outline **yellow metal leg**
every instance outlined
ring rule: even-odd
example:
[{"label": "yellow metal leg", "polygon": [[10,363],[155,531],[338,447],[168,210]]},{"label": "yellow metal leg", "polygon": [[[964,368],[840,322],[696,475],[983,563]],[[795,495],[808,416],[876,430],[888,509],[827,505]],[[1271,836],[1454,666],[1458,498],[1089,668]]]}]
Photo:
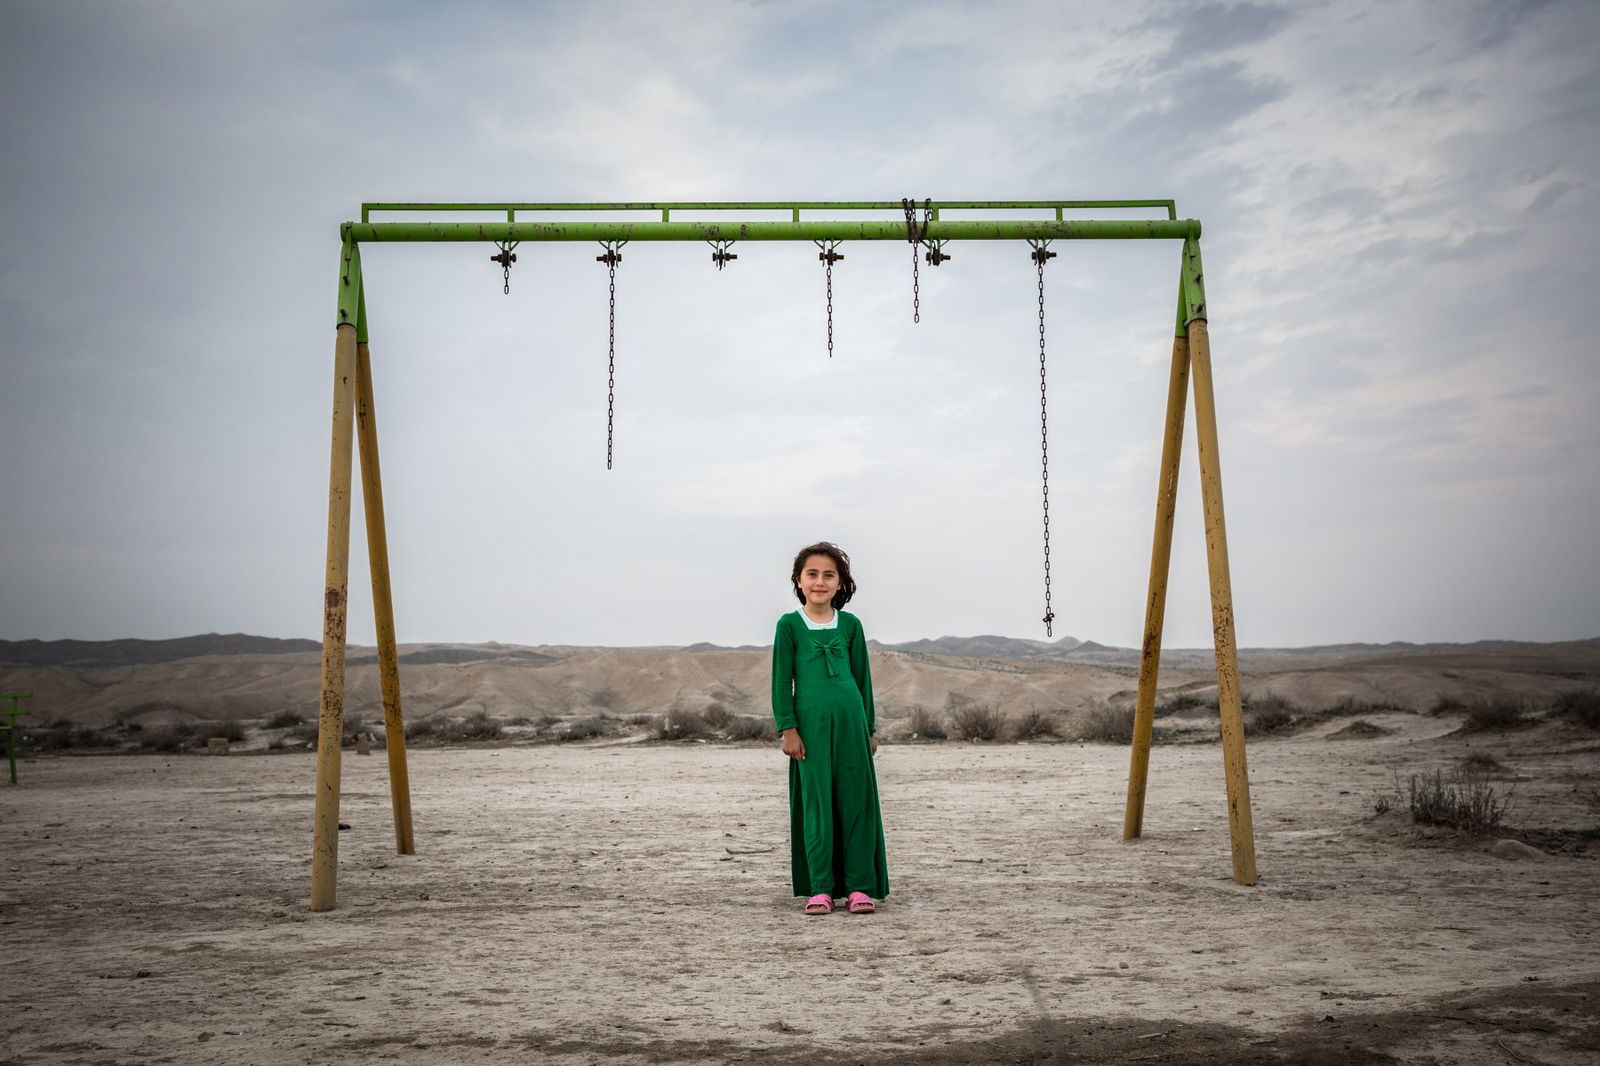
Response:
[{"label": "yellow metal leg", "polygon": [[371,577],[393,815],[398,854],[414,854],[414,846],[402,708],[379,459],[369,346],[361,341],[356,346],[358,397],[356,420]]},{"label": "yellow metal leg", "polygon": [[1166,598],[1190,365],[1187,337],[1174,337],[1169,382],[1143,640],[1135,712],[1123,840],[1130,840],[1141,836]]},{"label": "yellow metal leg", "polygon": [[316,792],[315,801],[311,911],[325,911],[335,907],[336,895],[343,697],[344,689],[350,506],[352,479],[352,432],[357,380],[356,331],[354,324],[340,324],[336,331],[330,478]]},{"label": "yellow metal leg", "polygon": [[1214,392],[1207,322],[1198,318],[1188,325],[1211,596],[1218,682],[1218,697],[1225,768],[1234,878],[1238,884],[1254,885],[1257,877],[1242,711],[1220,466]]}]

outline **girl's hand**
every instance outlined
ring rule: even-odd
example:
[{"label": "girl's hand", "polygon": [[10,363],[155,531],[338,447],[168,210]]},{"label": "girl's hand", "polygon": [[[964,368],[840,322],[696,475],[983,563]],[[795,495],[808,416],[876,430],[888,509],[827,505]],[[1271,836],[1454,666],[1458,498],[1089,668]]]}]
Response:
[{"label": "girl's hand", "polygon": [[805,748],[797,729],[786,729],[781,735],[781,750],[783,754],[791,758],[803,761],[806,757]]},{"label": "girl's hand", "polygon": [[869,737],[870,749],[871,755],[875,757],[878,747],[878,742],[875,734]]}]

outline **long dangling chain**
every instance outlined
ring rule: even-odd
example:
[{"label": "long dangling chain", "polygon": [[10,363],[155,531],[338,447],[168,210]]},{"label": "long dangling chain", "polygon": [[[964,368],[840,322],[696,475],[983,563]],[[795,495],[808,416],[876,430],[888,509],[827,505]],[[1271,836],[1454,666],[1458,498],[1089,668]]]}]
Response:
[{"label": "long dangling chain", "polygon": [[922,243],[925,239],[931,217],[931,198],[924,200],[922,221],[919,229],[916,217],[916,203],[914,199],[903,198],[902,202],[907,228],[907,238],[911,245],[913,272],[913,321],[920,324],[920,294],[918,254]]},{"label": "long dangling chain", "polygon": [[845,256],[835,251],[841,242],[837,241],[814,241],[821,250],[818,259],[826,263],[826,292],[827,340],[827,348],[829,359],[833,357],[833,316],[832,273],[834,263],[842,260]]},{"label": "long dangling chain", "polygon": [[602,242],[605,253],[595,259],[608,266],[609,284],[608,350],[608,398],[606,464],[608,471],[613,465],[614,410],[615,354],[615,330],[616,290],[615,283],[616,269],[622,258],[620,250],[626,241]]},{"label": "long dangling chain", "polygon": [[1045,613],[1043,619],[1047,637],[1053,636],[1052,628],[1054,616],[1051,604],[1051,575],[1048,449],[1044,268],[1047,261],[1057,254],[1047,250],[1048,241],[1030,242],[1034,249],[1031,256],[1037,267],[1038,286],[1039,376],[1041,423],[1041,460],[1043,515],[1043,545]]}]

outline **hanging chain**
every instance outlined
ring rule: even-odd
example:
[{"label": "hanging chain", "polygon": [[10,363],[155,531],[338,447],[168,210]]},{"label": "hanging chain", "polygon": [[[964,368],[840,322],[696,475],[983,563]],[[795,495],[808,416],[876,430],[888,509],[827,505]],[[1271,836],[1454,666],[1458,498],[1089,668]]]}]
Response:
[{"label": "hanging chain", "polygon": [[1051,575],[1049,497],[1047,402],[1044,269],[1048,260],[1057,254],[1047,250],[1048,241],[1029,241],[1034,250],[1030,256],[1036,264],[1038,280],[1039,374],[1041,425],[1041,458],[1043,517],[1043,546],[1045,613],[1043,619],[1047,637],[1052,636],[1053,612],[1051,604]]},{"label": "hanging chain", "polygon": [[845,257],[835,251],[841,241],[814,241],[821,250],[818,259],[826,263],[826,305],[827,327],[827,347],[829,359],[833,357],[833,316],[832,275],[834,263],[841,260]]},{"label": "hanging chain", "polygon": [[499,254],[489,257],[491,261],[503,266],[503,293],[509,295],[509,277],[511,264],[517,262],[517,256],[511,251],[521,242],[496,242],[500,250]]},{"label": "hanging chain", "polygon": [[614,413],[615,347],[615,283],[616,269],[622,258],[620,250],[626,241],[602,242],[605,253],[595,259],[608,266],[609,284],[608,352],[608,399],[606,465],[608,470],[613,467]]},{"label": "hanging chain", "polygon": [[923,218],[919,229],[916,217],[916,203],[914,199],[903,198],[902,202],[907,228],[907,238],[912,248],[914,322],[920,323],[920,294],[918,252],[920,246],[925,239],[931,217],[931,198],[923,201]]}]

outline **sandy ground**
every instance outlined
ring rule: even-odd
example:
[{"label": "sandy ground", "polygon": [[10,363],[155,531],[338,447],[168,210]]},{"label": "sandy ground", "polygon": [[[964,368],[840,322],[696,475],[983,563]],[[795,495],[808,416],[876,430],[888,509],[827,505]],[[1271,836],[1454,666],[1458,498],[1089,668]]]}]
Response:
[{"label": "sandy ground", "polygon": [[[1593,1063],[1600,1060],[1600,845],[1570,831],[1596,822],[1582,795],[1597,782],[1597,738],[1551,723],[1485,741],[1450,737],[1450,720],[1401,713],[1370,719],[1396,732],[1367,740],[1328,739],[1345,721],[1250,747],[1260,884],[1248,889],[1231,881],[1219,748],[1214,743],[1156,748],[1144,839],[1120,841],[1127,754],[1118,747],[1079,744],[886,746],[878,758],[894,891],[877,916],[802,917],[788,890],[782,757],[767,748],[618,745],[412,751],[417,856],[394,855],[385,758],[346,755],[339,909],[308,914],[312,756],[53,757],[24,762],[20,787],[0,789],[0,921],[4,931],[0,1063],[669,1063],[1240,1062]],[[1489,843],[1422,833],[1397,812],[1375,816],[1371,798],[1402,774],[1436,768],[1484,747],[1500,756],[1517,791],[1511,824],[1549,854],[1517,862],[1491,856]]]}]

